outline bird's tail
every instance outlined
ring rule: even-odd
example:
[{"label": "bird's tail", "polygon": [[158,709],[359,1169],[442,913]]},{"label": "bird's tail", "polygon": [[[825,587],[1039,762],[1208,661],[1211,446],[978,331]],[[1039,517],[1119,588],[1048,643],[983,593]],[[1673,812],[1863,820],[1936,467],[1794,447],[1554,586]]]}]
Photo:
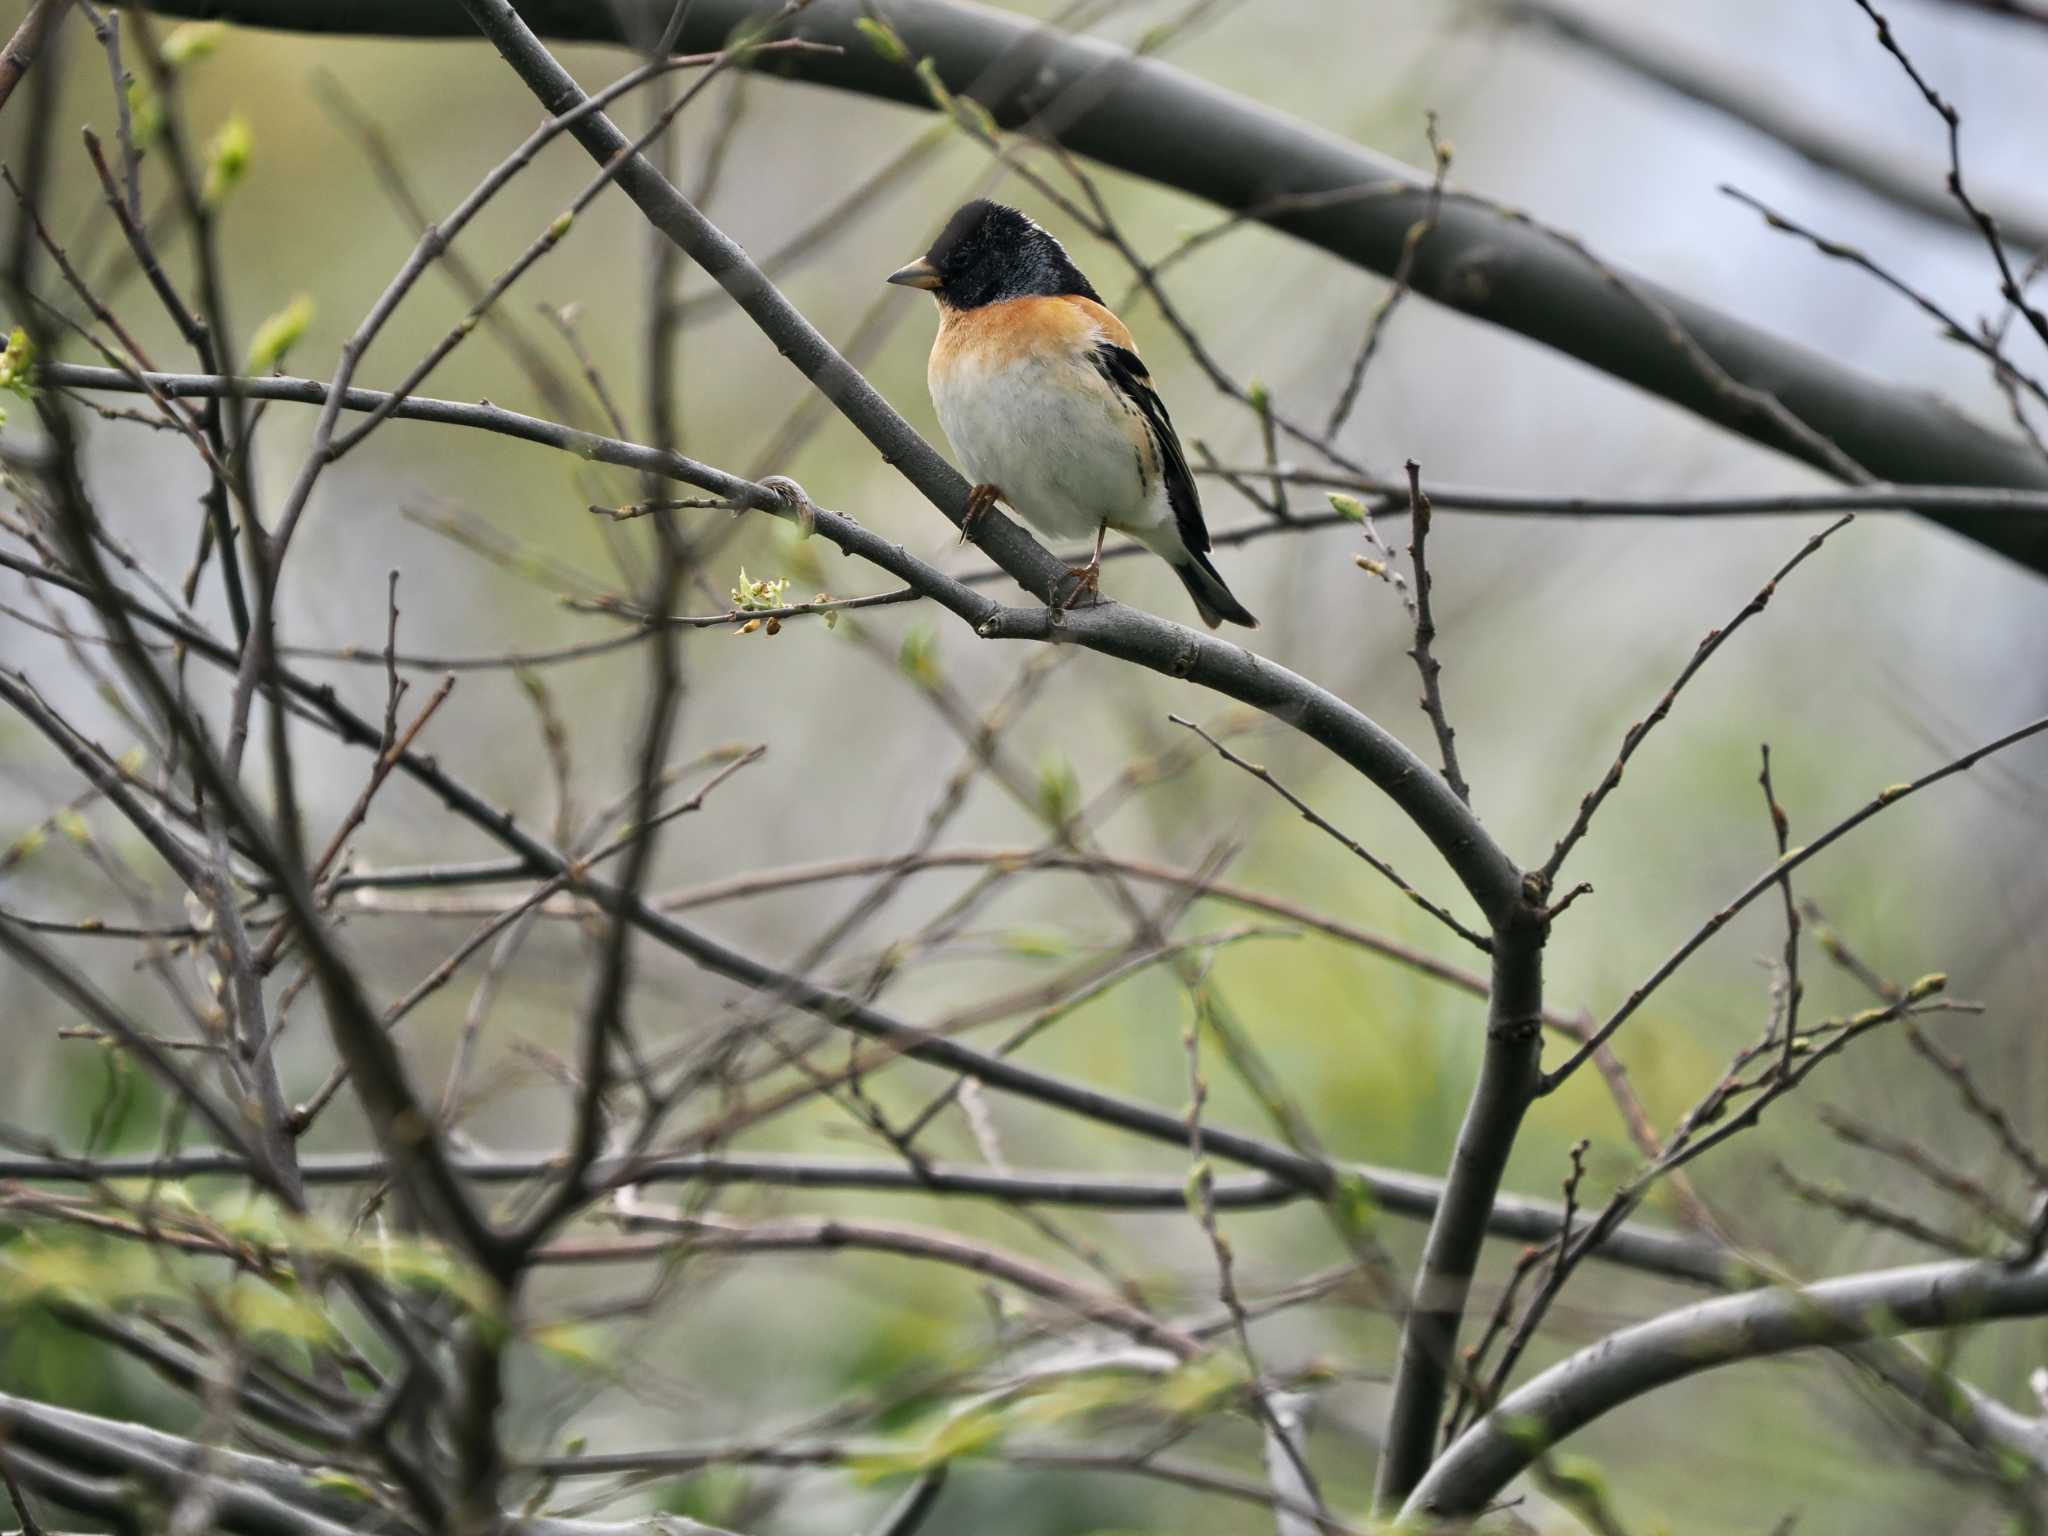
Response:
[{"label": "bird's tail", "polygon": [[1259,628],[1259,622],[1233,595],[1206,555],[1191,551],[1187,562],[1176,564],[1174,568],[1188,591],[1203,622],[1212,629],[1227,621],[1249,628]]}]

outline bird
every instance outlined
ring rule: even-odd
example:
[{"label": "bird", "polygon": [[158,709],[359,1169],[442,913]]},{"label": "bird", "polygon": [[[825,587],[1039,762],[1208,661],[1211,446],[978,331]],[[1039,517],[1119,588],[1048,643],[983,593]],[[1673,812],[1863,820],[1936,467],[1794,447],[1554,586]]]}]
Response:
[{"label": "bird", "polygon": [[1185,452],[1130,334],[1053,235],[1016,208],[979,198],[957,209],[924,256],[889,274],[887,282],[931,292],[941,318],[928,366],[928,383],[939,422],[973,484],[961,535],[998,499],[1049,539],[1095,539],[1090,562],[1070,569],[1074,585],[1056,609],[1070,609],[1083,592],[1098,593],[1102,546],[1109,528],[1128,535],[1170,563],[1211,629],[1225,621],[1256,629],[1258,621],[1231,592],[1209,557],[1211,542]]}]

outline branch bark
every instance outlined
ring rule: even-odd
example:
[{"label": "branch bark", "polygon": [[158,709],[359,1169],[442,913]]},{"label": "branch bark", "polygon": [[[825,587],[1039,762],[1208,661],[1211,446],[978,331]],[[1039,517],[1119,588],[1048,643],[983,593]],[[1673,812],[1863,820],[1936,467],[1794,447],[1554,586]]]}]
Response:
[{"label": "branch bark", "polygon": [[[1639,25],[1616,26],[1592,11],[1553,0],[1495,0],[1503,17],[1534,25],[1611,64],[1768,137],[1817,166],[1894,205],[1975,234],[1967,214],[1944,187],[1941,169],[1933,164],[1911,165],[1867,134],[1841,131],[1819,114],[1805,109],[1798,94],[1767,86],[1745,67],[1719,69],[1686,51],[1657,42]],[[1995,209],[2001,232],[2012,244],[2032,250],[2048,249],[2048,210],[2032,204],[2015,189],[2005,189],[1984,199]]]},{"label": "branch bark", "polygon": [[1435,1462],[1409,1499],[1403,1515],[1451,1518],[1476,1514],[1545,1450],[1602,1415],[1673,1382],[1706,1370],[1801,1349],[1850,1344],[1920,1330],[2048,1313],[2048,1264],[2018,1270],[2000,1262],[1950,1262],[1868,1273],[1794,1289],[1770,1289],[1699,1303],[1619,1332],[1561,1362],[1506,1397]]},{"label": "branch bark", "polygon": [[[672,1184],[754,1184],[771,1188],[874,1191],[934,1197],[988,1198],[1025,1204],[1184,1214],[1187,1182],[1180,1176],[1110,1175],[1020,1168],[998,1171],[973,1165],[780,1156],[720,1154],[648,1157],[625,1163],[601,1160],[590,1169],[590,1183],[599,1188]],[[1754,1283],[1755,1273],[1737,1254],[1709,1239],[1648,1226],[1622,1226],[1604,1238],[1591,1257],[1679,1282],[1733,1290]],[[73,1183],[126,1178],[251,1177],[258,1166],[226,1149],[81,1161],[48,1157],[0,1155],[0,1180]],[[1431,1219],[1442,1201],[1443,1181],[1423,1175],[1372,1165],[1344,1164],[1343,1171],[1360,1179],[1379,1211],[1412,1219]],[[1526,1243],[1547,1242],[1561,1230],[1562,1209],[1555,1201],[1503,1194],[1488,1213],[1486,1229],[1495,1238]],[[1216,1177],[1214,1197],[1219,1210],[1263,1209],[1313,1196],[1313,1189],[1270,1172]],[[553,1154],[509,1154],[495,1157],[451,1157],[452,1168],[467,1181],[490,1184],[521,1183],[546,1177],[560,1166]],[[393,1176],[392,1166],[378,1154],[337,1154],[302,1158],[301,1173],[308,1187],[379,1183]]]},{"label": "branch bark", "polygon": [[[1968,421],[1929,394],[1873,379],[1700,303],[1584,258],[1536,226],[1473,203],[1447,197],[1409,275],[1414,292],[1533,339],[1752,439],[1827,469],[1813,437],[1803,438],[1707,376],[1636,293],[1665,308],[1700,351],[1741,385],[1773,394],[1799,423],[1880,478],[1894,482],[2048,488],[2048,466],[2021,444]],[[893,0],[889,19],[915,55],[930,59],[949,89],[976,91],[1000,125],[1012,126],[1085,81],[1062,143],[1097,161],[1255,217],[1355,265],[1390,276],[1399,266],[1409,227],[1429,214],[1430,184],[1413,169],[1168,67],[1093,41],[1061,37],[1024,20],[949,0]],[[158,11],[312,32],[427,37],[470,36],[471,26],[459,0],[159,0]],[[784,60],[791,77],[928,109],[931,102],[915,75],[879,55],[854,24],[864,11],[858,0],[815,0],[796,24],[803,36],[842,46],[842,54]],[[573,0],[526,0],[518,12],[538,34],[565,40],[619,43],[658,28],[673,10],[669,0],[626,0],[600,7]],[[741,21],[772,10],[761,0],[695,0],[676,46],[715,51]],[[1937,507],[1923,515],[2037,571],[2048,573],[2048,526],[1959,527]],[[1371,195],[1271,211],[1275,196],[1372,189]]]},{"label": "branch bark", "polygon": [[1485,1047],[1479,1074],[1455,1148],[1443,1196],[1431,1226],[1414,1283],[1408,1322],[1404,1327],[1376,1488],[1376,1502],[1384,1513],[1396,1508],[1430,1467],[1447,1386],[1456,1358],[1457,1339],[1488,1221],[1519,1126],[1540,1085],[1542,950],[1549,927],[1539,901],[1531,901],[1516,921],[1497,925]]},{"label": "branch bark", "polygon": [[[125,1523],[115,1528],[134,1528],[137,1487],[170,1501],[202,1480],[213,1497],[213,1529],[239,1536],[345,1536],[365,1529],[365,1504],[351,1494],[322,1486],[318,1478],[286,1462],[195,1442],[134,1424],[54,1407],[0,1393],[0,1455],[29,1489],[46,1490],[53,1501]],[[652,1515],[622,1523],[508,1515],[501,1524],[502,1536],[731,1536],[724,1531],[681,1517]]]}]

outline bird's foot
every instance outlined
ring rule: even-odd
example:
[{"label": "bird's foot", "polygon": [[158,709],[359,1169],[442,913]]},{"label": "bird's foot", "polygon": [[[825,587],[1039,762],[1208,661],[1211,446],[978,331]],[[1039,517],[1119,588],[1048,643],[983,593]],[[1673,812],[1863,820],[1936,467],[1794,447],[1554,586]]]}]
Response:
[{"label": "bird's foot", "polygon": [[[1099,600],[1100,558],[1099,554],[1086,565],[1069,567],[1068,575],[1072,580],[1072,586],[1064,598],[1053,605],[1057,612],[1063,613],[1072,609],[1078,602],[1084,592],[1093,595]],[[1054,590],[1056,594],[1060,587],[1056,584]]]},{"label": "bird's foot", "polygon": [[969,538],[976,522],[1004,495],[1000,488],[992,484],[981,483],[972,486],[960,527],[960,542],[964,544]]}]

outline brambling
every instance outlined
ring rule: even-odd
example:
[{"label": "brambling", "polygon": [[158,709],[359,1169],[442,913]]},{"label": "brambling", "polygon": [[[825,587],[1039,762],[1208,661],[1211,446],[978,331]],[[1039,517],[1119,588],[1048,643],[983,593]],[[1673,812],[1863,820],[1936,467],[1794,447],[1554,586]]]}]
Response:
[{"label": "brambling", "polygon": [[962,531],[999,499],[1042,534],[1059,540],[1094,536],[1093,558],[1073,571],[1074,586],[1061,607],[1098,588],[1103,539],[1108,528],[1127,534],[1169,562],[1185,585],[1203,622],[1213,628],[1224,620],[1254,628],[1258,622],[1231,593],[1208,557],[1211,542],[1185,455],[1129,333],[1052,235],[1014,208],[980,199],[959,208],[925,256],[889,275],[887,282],[931,291],[941,318],[927,373],[939,422],[974,485]]}]

